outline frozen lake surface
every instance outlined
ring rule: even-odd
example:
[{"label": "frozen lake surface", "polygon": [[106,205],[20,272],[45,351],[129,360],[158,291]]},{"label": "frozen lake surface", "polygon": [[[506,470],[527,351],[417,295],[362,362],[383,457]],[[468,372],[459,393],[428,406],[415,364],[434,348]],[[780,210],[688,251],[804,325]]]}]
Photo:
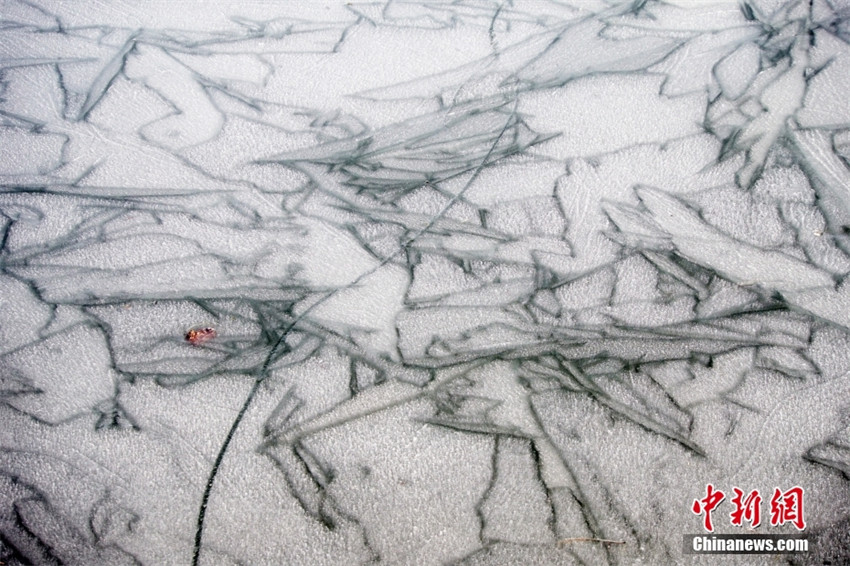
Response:
[{"label": "frozen lake surface", "polygon": [[[646,1],[553,0],[77,2],[4,0],[0,5],[0,553],[1,564],[408,565],[849,564],[850,546],[850,2],[843,0]],[[809,553],[757,556],[684,555],[684,535],[706,535],[713,534],[798,535],[809,541]]]}]

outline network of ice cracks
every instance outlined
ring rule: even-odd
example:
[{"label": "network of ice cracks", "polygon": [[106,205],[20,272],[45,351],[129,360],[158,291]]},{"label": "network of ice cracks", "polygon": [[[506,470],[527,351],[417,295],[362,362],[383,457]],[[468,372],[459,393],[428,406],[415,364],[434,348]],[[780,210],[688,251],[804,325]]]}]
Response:
[{"label": "network of ice cracks", "polygon": [[[718,563],[682,555],[682,535],[703,532],[702,519],[690,509],[709,483],[725,491],[803,487],[810,554],[779,557],[779,563],[843,564],[850,560],[850,91],[850,4],[846,0],[709,2],[502,0],[158,3],[6,0],[0,11],[0,563],[25,564],[564,565]],[[753,532],[730,524],[727,505],[713,514],[717,533]],[[754,532],[795,533],[793,525],[762,525]],[[753,563],[753,557],[725,556],[724,564]],[[200,340],[186,341],[191,328],[209,328]]]}]

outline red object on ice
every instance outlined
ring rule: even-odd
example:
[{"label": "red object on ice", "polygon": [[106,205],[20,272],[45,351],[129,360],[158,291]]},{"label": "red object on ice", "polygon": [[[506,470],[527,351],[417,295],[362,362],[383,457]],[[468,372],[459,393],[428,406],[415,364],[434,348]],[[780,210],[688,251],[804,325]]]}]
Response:
[{"label": "red object on ice", "polygon": [[194,346],[198,346],[210,341],[215,338],[217,334],[215,329],[211,327],[203,327],[201,328],[195,328],[191,329],[186,333],[185,338],[188,342]]}]

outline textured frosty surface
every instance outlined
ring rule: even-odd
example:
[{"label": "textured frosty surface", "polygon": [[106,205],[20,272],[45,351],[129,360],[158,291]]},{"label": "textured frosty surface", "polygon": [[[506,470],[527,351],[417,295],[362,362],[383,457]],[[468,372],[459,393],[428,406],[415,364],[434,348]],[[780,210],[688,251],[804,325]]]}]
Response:
[{"label": "textured frosty surface", "polygon": [[[764,496],[760,533],[797,533],[793,525],[769,525],[769,494],[799,486],[805,490],[805,520],[814,555],[781,558],[803,563],[850,561],[850,67],[850,4],[841,0],[717,2],[487,0],[359,2],[46,2],[7,0],[0,7],[0,560],[10,564],[160,564],[437,565],[702,563],[681,553],[682,535],[702,533],[703,518],[690,510],[710,483],[728,495],[712,516],[717,532],[750,533],[730,523],[732,489]],[[752,557],[727,556],[723,563],[752,563]]]}]

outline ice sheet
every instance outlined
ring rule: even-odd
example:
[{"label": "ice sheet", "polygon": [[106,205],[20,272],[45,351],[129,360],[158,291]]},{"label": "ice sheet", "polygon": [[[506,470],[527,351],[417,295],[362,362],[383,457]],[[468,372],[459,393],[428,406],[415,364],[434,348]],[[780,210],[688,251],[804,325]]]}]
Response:
[{"label": "ice sheet", "polygon": [[[839,0],[649,1],[488,0],[156,3],[5,0],[0,12],[0,564],[226,564],[367,565],[657,564],[850,563],[850,105],[850,10]],[[716,534],[801,534],[790,519],[772,525],[775,489],[803,488],[807,554],[702,556],[683,555],[683,535],[708,533],[693,503],[705,497],[707,483],[727,494],[713,515]],[[733,488],[762,494],[762,525],[732,525]]]}]

